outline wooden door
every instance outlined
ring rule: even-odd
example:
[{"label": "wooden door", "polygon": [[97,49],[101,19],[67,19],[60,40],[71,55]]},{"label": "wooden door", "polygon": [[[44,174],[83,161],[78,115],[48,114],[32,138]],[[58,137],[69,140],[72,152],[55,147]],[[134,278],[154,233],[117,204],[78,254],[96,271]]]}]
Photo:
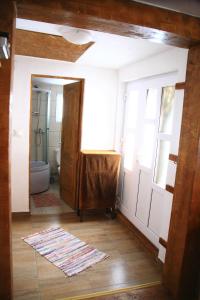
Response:
[{"label": "wooden door", "polygon": [[71,208],[76,209],[77,207],[77,196],[78,174],[78,160],[80,151],[81,127],[82,98],[82,82],[78,82],[66,85],[65,84],[63,91],[63,118],[62,125],[61,148],[61,158],[60,181],[60,189],[61,197]]}]

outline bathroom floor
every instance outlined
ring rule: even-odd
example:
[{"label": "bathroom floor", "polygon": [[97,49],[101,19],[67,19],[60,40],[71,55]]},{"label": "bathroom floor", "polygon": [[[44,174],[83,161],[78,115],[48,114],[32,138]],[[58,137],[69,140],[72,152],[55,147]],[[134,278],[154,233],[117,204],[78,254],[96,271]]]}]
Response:
[{"label": "bathroom floor", "polygon": [[36,207],[32,196],[30,196],[31,215],[50,214],[60,214],[64,213],[73,212],[73,208],[72,210],[60,197],[59,190],[59,183],[57,182],[53,182],[55,183],[50,184],[49,190],[40,194],[49,194],[47,193],[55,194],[55,195],[59,200],[61,205],[57,206],[40,207]]}]

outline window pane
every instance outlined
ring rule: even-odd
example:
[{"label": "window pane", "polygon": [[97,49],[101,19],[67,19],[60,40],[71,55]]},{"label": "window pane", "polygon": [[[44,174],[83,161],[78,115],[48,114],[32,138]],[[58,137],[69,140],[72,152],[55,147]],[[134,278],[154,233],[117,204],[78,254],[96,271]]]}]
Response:
[{"label": "window pane", "polygon": [[173,114],[173,110],[174,100],[175,88],[172,86],[168,86],[170,87],[163,87],[162,92],[161,108],[160,119],[160,127],[159,131],[161,132],[170,134],[172,129]]},{"label": "window pane", "polygon": [[140,152],[139,159],[140,164],[148,168],[151,168],[154,149],[155,139],[155,125],[151,123],[146,123],[144,126],[144,132],[143,136],[142,145]]},{"label": "window pane", "polygon": [[158,90],[152,88],[147,90],[146,106],[145,113],[145,118],[148,119],[152,119],[152,120],[156,118],[157,108],[157,100]]},{"label": "window pane", "polygon": [[63,108],[63,94],[57,94],[56,105],[56,121],[57,123],[61,123],[62,122]]},{"label": "window pane", "polygon": [[130,129],[135,129],[136,127],[137,118],[138,112],[138,103],[139,91],[135,90],[129,93],[128,98],[126,104],[126,127]]},{"label": "window pane", "polygon": [[157,159],[155,179],[155,183],[159,185],[164,188],[166,184],[167,173],[168,165],[168,161],[170,150],[170,142],[168,141],[160,140],[158,147],[157,155]]},{"label": "window pane", "polygon": [[131,171],[133,167],[133,163],[135,143],[135,134],[131,132],[130,132],[126,134],[124,142],[124,166],[126,169]]}]

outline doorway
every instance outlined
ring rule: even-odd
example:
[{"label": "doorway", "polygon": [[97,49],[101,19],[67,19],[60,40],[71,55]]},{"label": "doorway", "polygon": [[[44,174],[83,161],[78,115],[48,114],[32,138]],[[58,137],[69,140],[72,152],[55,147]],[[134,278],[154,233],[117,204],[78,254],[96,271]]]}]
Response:
[{"label": "doorway", "polygon": [[176,120],[182,111],[178,106],[178,102],[175,99],[175,94],[176,72],[152,77],[130,82],[126,86],[126,99],[125,103],[124,116],[122,153],[123,153],[121,204],[122,211],[137,228],[159,249],[159,239],[161,232],[163,213],[163,204],[165,197],[165,190],[167,179],[172,174],[168,171],[169,155],[174,139],[179,140],[179,133],[178,124]]},{"label": "doorway", "polygon": [[29,180],[30,208],[31,214],[57,214],[71,212],[77,208],[78,164],[81,141],[82,110],[83,100],[83,90],[84,80],[82,79],[57,77],[49,76],[32,75],[31,82],[31,104],[30,127],[30,159]]}]

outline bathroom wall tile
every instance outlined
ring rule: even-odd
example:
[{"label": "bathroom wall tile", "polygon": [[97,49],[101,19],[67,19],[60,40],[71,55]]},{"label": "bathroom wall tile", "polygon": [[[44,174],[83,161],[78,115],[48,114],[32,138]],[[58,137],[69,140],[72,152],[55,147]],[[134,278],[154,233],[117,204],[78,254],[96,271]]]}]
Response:
[{"label": "bathroom wall tile", "polygon": [[32,125],[31,123],[32,130],[35,130],[37,126],[38,118],[37,116],[32,116],[32,121],[31,119]]},{"label": "bathroom wall tile", "polygon": [[55,147],[49,147],[49,153],[48,151],[49,155],[49,160],[56,162],[56,153],[55,152],[57,148]]},{"label": "bathroom wall tile", "polygon": [[39,126],[38,127],[44,130],[46,130],[46,123],[47,119],[46,121],[46,116],[40,116],[39,119]]},{"label": "bathroom wall tile", "polygon": [[55,118],[56,114],[56,100],[52,100],[51,98],[50,105],[50,116],[53,117],[54,116]]},{"label": "bathroom wall tile", "polygon": [[33,147],[32,145],[32,154],[31,159],[34,160],[44,160],[43,147],[40,145],[36,146],[35,144]]},{"label": "bathroom wall tile", "polygon": [[44,115],[47,116],[47,100],[42,100],[40,106],[40,115]]},{"label": "bathroom wall tile", "polygon": [[57,93],[63,93],[63,86],[59,85],[57,85]]},{"label": "bathroom wall tile", "polygon": [[50,130],[49,135],[49,147],[59,147],[60,143],[60,133],[58,132],[51,132]]},{"label": "bathroom wall tile", "polygon": [[32,112],[37,111],[37,99],[35,98],[36,99],[32,99]]},{"label": "bathroom wall tile", "polygon": [[48,147],[48,157],[50,165],[51,171],[51,173],[55,173],[53,174],[57,173],[57,167],[56,156],[56,152],[55,152],[57,148],[55,147]]},{"label": "bathroom wall tile", "polygon": [[56,131],[60,132],[61,130],[61,125],[63,125],[59,122],[56,122],[55,117],[51,117],[50,120],[50,125],[49,123],[50,126],[49,127],[50,131]]},{"label": "bathroom wall tile", "polygon": [[48,97],[48,93],[41,93],[40,99],[43,101],[47,101]]},{"label": "bathroom wall tile", "polygon": [[51,99],[55,99],[54,100],[56,99],[57,91],[56,87],[57,86],[53,85],[51,87]]},{"label": "bathroom wall tile", "polygon": [[36,160],[36,148],[34,144],[32,143],[31,149],[31,153],[30,154],[31,156],[31,160]]},{"label": "bathroom wall tile", "polygon": [[[42,84],[44,83],[40,84],[40,88],[47,89],[51,90],[50,99],[50,108],[49,131],[49,136],[48,155],[48,159],[51,166],[51,172],[56,173],[57,171],[57,165],[55,155],[55,149],[60,147],[61,126],[62,124],[56,122],[56,99],[58,93],[63,93],[63,87],[61,86]],[[39,95],[39,99],[37,93],[33,91],[32,102],[32,111],[38,111],[38,106],[37,108],[38,100],[41,101],[40,114],[38,128],[46,129],[46,124],[47,104],[46,99],[47,101],[47,94],[43,93]],[[31,149],[32,153],[32,159],[36,159],[35,133],[32,133],[32,145]],[[43,154],[43,146],[37,146],[37,159],[42,160],[44,159]],[[35,129],[37,128],[37,124],[38,118],[37,116],[32,116],[32,128]],[[41,142],[43,145],[43,139],[44,135],[37,135],[38,143],[41,137]]]}]

